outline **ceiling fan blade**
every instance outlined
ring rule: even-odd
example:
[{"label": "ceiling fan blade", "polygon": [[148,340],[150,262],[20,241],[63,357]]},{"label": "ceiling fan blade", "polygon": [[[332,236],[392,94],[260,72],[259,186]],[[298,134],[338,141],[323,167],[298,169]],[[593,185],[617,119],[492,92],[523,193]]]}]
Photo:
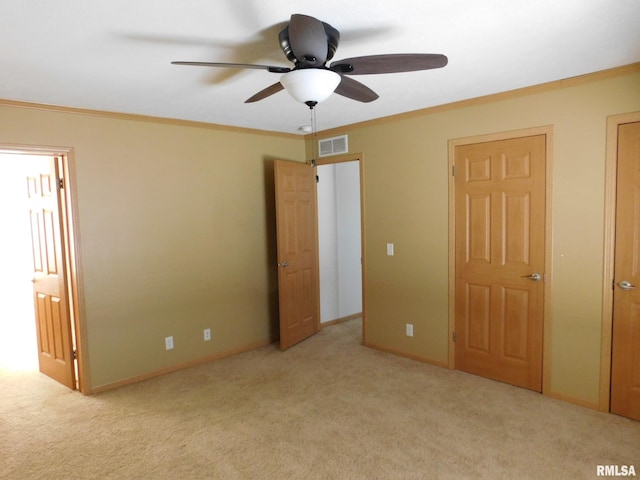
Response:
[{"label": "ceiling fan blade", "polygon": [[171,64],[178,65],[213,67],[259,69],[266,70],[273,73],[286,73],[292,70],[288,67],[285,67],[253,64],[232,63],[210,62],[184,61],[172,61]]},{"label": "ceiling fan blade", "polygon": [[278,92],[284,89],[284,88],[280,82],[278,82],[260,91],[245,101],[245,103],[252,103],[261,100]]},{"label": "ceiling fan blade", "polygon": [[330,69],[339,73],[349,75],[379,74],[405,72],[425,70],[445,67],[448,62],[447,56],[440,54],[383,54],[348,58],[333,62]]},{"label": "ceiling fan blade", "polygon": [[342,75],[341,81],[334,93],[341,95],[354,100],[367,103],[375,100],[380,97],[375,92],[365,85],[351,78]]},{"label": "ceiling fan blade", "polygon": [[322,22],[313,17],[299,14],[295,14],[291,16],[288,32],[289,36],[289,42],[296,59],[306,65],[311,66],[323,66],[327,60],[328,50],[328,43],[326,31]]}]

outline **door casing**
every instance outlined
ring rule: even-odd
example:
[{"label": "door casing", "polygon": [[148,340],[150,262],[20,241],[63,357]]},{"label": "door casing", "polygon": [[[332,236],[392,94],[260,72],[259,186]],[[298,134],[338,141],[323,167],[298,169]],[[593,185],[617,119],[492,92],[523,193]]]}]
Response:
[{"label": "door casing", "polygon": [[62,170],[61,172],[64,182],[62,201],[60,208],[63,221],[63,226],[61,233],[65,250],[67,275],[67,290],[69,301],[69,307],[73,324],[74,337],[77,359],[77,378],[78,390],[84,394],[90,394],[90,382],[88,366],[88,356],[86,350],[86,331],[84,319],[81,284],[81,273],[78,267],[80,259],[78,224],[73,220],[77,218],[74,157],[72,148],[44,146],[0,144],[0,153],[30,155],[46,155],[61,157]]},{"label": "door casing", "polygon": [[550,350],[550,310],[551,290],[553,278],[551,263],[551,254],[552,224],[551,220],[552,202],[551,204],[553,153],[552,149],[553,141],[553,127],[549,125],[518,130],[480,135],[448,140],[449,202],[449,256],[448,261],[449,269],[449,300],[448,307],[449,329],[449,344],[448,367],[455,370],[455,343],[453,338],[455,330],[455,309],[456,305],[455,288],[455,248],[456,244],[455,227],[455,178],[452,173],[455,160],[455,150],[457,146],[502,140],[535,135],[545,135],[546,160],[545,211],[545,263],[543,342],[542,394],[547,394],[550,390],[550,374],[549,370]]}]

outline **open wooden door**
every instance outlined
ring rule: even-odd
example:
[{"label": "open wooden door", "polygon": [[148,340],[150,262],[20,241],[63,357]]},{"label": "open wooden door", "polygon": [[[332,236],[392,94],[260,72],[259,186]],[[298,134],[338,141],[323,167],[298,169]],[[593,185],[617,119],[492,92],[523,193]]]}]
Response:
[{"label": "open wooden door", "polygon": [[65,250],[62,243],[61,193],[62,185],[60,159],[50,156],[33,156],[26,162],[29,166],[26,181],[30,220],[33,254],[33,285],[37,333],[39,367],[41,372],[70,388],[75,389],[75,371],[71,324],[66,275]]},{"label": "open wooden door", "polygon": [[640,421],[640,122],[621,124],[618,129],[618,154],[614,273],[615,275],[613,318],[611,380],[611,412]]},{"label": "open wooden door", "polygon": [[284,350],[311,336],[319,331],[319,279],[317,221],[317,201],[314,168],[308,164],[279,160],[275,160],[275,183],[279,299],[280,331],[280,348]]}]

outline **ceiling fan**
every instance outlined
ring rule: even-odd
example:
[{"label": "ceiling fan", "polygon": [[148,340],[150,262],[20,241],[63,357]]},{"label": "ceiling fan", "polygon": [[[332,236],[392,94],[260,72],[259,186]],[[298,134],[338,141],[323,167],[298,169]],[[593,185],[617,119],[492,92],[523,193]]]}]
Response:
[{"label": "ceiling fan", "polygon": [[371,102],[380,97],[367,86],[351,78],[352,75],[380,74],[426,70],[445,67],[448,62],[447,56],[440,54],[382,54],[347,58],[327,64],[333,57],[337,49],[340,37],[339,31],[330,25],[309,15],[293,14],[289,24],[279,32],[279,44],[287,59],[293,63],[293,67],[235,63],[175,61],[171,64],[197,66],[260,69],[273,73],[282,74],[280,80],[247,99],[245,103],[256,102],[285,89],[296,99],[306,104],[311,108],[335,93],[360,102]]}]

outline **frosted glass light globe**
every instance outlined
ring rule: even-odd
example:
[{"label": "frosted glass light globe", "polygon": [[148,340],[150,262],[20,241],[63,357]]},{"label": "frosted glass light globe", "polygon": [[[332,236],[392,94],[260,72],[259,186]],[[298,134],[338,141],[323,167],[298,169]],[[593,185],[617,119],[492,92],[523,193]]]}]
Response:
[{"label": "frosted glass light globe", "polygon": [[293,70],[282,75],[280,82],[288,93],[295,99],[305,104],[321,102],[325,100],[335,91],[341,80],[341,76],[334,71],[324,69],[309,68],[305,69]]}]

